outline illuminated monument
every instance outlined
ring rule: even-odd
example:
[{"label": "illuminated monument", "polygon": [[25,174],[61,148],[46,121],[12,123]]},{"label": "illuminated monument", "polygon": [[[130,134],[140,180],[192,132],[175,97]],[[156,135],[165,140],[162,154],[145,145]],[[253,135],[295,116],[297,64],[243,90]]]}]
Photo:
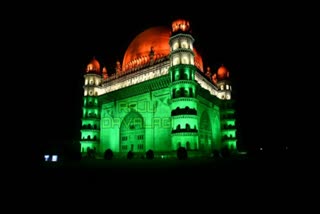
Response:
[{"label": "illuminated monument", "polygon": [[233,104],[234,102],[231,97],[232,91],[228,69],[222,65],[217,71],[212,73],[209,67],[204,72],[202,58],[193,46],[194,40],[191,34],[189,22],[185,20],[177,20],[172,23],[172,28],[162,27],[153,27],[144,31],[133,39],[125,53],[122,64],[118,60],[115,70],[111,76],[106,67],[101,68],[97,59],[93,58],[86,68],[84,86],[83,109],[81,132],[81,151],[86,152],[89,147],[102,155],[108,148],[118,155],[126,155],[130,150],[137,154],[145,154],[149,149],[153,150],[155,155],[173,154],[179,147],[183,147],[195,155],[208,155],[214,150],[220,150],[226,148],[233,150],[237,150],[236,128]]}]

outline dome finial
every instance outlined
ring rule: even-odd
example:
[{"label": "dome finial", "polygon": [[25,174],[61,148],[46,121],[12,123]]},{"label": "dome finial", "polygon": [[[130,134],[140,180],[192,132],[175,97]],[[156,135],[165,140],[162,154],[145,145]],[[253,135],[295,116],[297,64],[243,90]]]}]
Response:
[{"label": "dome finial", "polygon": [[152,64],[154,63],[154,50],[152,45],[150,48],[149,56],[150,60],[151,65]]},{"label": "dome finial", "polygon": [[121,64],[119,60],[117,60],[116,63],[116,73],[119,74],[120,74],[121,70]]}]

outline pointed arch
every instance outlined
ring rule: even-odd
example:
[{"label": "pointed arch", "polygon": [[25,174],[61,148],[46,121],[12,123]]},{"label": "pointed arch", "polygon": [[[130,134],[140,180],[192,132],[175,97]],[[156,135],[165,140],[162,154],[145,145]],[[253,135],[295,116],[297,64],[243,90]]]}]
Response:
[{"label": "pointed arch", "polygon": [[135,111],[130,111],[124,118],[121,123],[120,130],[120,151],[125,152],[131,151],[134,152],[144,152],[146,146],[145,145],[145,131],[144,120],[141,114]]},{"label": "pointed arch", "polygon": [[209,115],[207,111],[204,111],[201,116],[200,118],[199,137],[199,150],[207,151],[211,150],[212,140],[212,129]]}]

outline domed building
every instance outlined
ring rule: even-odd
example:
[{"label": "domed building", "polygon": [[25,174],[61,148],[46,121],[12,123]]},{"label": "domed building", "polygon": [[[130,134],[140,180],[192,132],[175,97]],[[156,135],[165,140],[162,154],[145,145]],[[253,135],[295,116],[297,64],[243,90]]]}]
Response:
[{"label": "domed building", "polygon": [[204,71],[202,58],[194,46],[194,39],[191,33],[191,27],[187,20],[180,19],[172,22],[171,28],[164,26],[153,27],[145,30],[135,37],[126,50],[122,63],[117,60],[114,72],[109,73],[109,68],[101,67],[97,59],[93,58],[88,64],[84,76],[84,86],[83,109],[80,144],[82,153],[92,149],[102,156],[107,149],[111,149],[116,156],[125,157],[130,150],[139,157],[151,149],[156,157],[175,156],[177,149],[183,147],[188,151],[189,157],[210,155],[213,151],[225,148],[232,150],[237,150],[236,126],[235,122],[232,94],[232,88],[229,76],[229,70],[223,65],[214,73],[209,67]]}]

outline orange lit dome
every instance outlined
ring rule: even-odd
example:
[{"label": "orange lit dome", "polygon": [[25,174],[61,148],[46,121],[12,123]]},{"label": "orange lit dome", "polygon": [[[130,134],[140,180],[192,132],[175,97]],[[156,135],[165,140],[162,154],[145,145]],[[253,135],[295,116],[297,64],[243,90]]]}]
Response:
[{"label": "orange lit dome", "polygon": [[99,64],[98,60],[94,59],[96,58],[94,57],[87,66],[86,72],[92,72],[99,73],[100,71],[100,62]]},{"label": "orange lit dome", "polygon": [[217,75],[219,80],[225,79],[229,77],[229,70],[223,65],[222,65],[218,68],[217,73]]},{"label": "orange lit dome", "polygon": [[[169,39],[171,34],[170,28],[162,26],[157,27],[153,27],[148,29],[144,31],[134,38],[134,39],[130,44],[125,53],[122,65],[122,70],[125,72],[130,69],[138,67],[148,63],[150,60],[150,51],[152,50],[154,53],[153,59],[155,60],[167,57],[170,53]],[[203,65],[201,56],[197,53],[194,48],[195,58],[195,65],[203,72]]]}]

